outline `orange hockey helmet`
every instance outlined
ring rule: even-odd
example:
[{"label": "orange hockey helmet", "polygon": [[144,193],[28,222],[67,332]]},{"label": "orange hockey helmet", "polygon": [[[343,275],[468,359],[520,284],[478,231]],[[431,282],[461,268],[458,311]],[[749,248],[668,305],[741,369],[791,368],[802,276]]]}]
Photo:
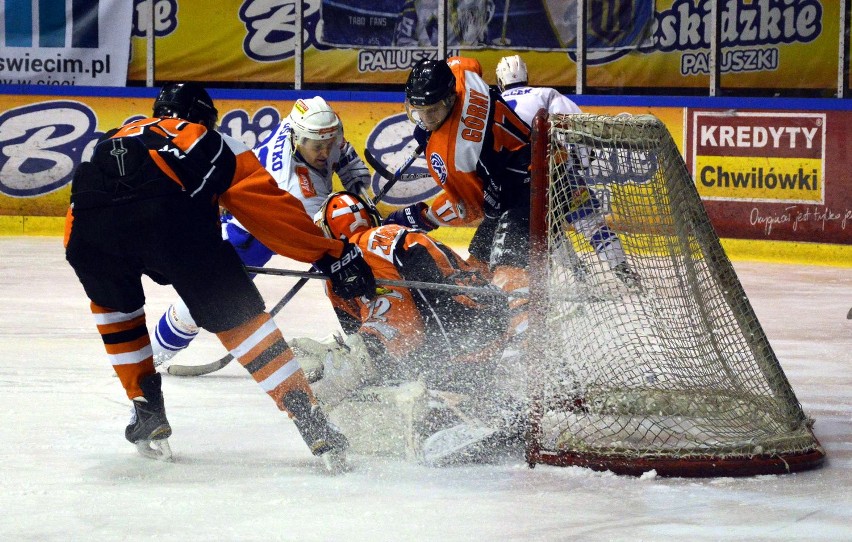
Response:
[{"label": "orange hockey helmet", "polygon": [[356,233],[376,227],[381,224],[381,217],[372,205],[368,204],[359,196],[350,192],[342,191],[330,194],[314,217],[314,221],[323,231],[327,237],[336,239],[349,238]]}]

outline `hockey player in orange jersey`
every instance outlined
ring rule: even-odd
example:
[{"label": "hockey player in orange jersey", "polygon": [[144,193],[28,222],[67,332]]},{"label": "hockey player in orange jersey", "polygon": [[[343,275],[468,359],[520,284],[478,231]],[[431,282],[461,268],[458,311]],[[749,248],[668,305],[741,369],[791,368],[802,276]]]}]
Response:
[{"label": "hockey player in orange jersey", "polygon": [[[426,374],[441,375],[442,385],[453,386],[447,359],[465,359],[473,363],[502,348],[506,332],[506,302],[502,296],[486,295],[475,297],[434,289],[413,289],[398,287],[381,287],[374,299],[362,297],[345,300],[332,291],[328,293],[345,333],[358,333],[363,337],[374,360],[378,363],[394,365],[393,372],[396,378],[412,378]],[[377,278],[490,288],[487,276],[468,264],[460,255],[420,230],[394,224],[380,225],[380,216],[360,196],[347,192],[340,192],[330,195],[315,218],[327,236],[336,239],[347,239],[362,250],[365,260]]]},{"label": "hockey player in orange jersey", "polygon": [[171,453],[166,440],[172,431],[165,412],[160,375],[155,372],[144,312],[143,273],[161,284],[173,284],[200,326],[212,331],[274,401],[291,416],[312,452],[334,469],[344,465],[347,439],[327,422],[298,363],[274,322],[264,310],[264,302],[231,246],[222,239],[218,218],[219,204],[227,208],[264,243],[281,255],[313,264],[330,277],[334,291],[344,298],[375,295],[375,281],[357,246],[324,236],[294,197],[281,190],[250,149],[215,130],[218,114],[206,90],[191,82],[165,85],[154,103],[153,116],[107,132],[95,148],[90,162],[81,163],[75,172],[65,234],[66,256],[85,290],[111,362],[133,406],[133,415],[124,435],[145,455],[167,459]]},{"label": "hockey player in orange jersey", "polygon": [[406,109],[412,121],[427,132],[426,160],[431,175],[443,190],[429,206],[421,202],[391,213],[385,222],[415,226],[428,231],[440,226],[477,225],[469,250],[472,260],[488,264],[493,273],[493,282],[504,290],[524,292],[529,286],[525,269],[528,265],[529,237],[530,129],[495,91],[491,89],[477,72],[478,64],[451,58],[451,64],[442,60],[422,60],[413,67],[406,85]]},{"label": "hockey player in orange jersey", "polygon": [[[362,449],[356,436],[356,452],[373,453],[384,445],[399,453],[400,442],[414,447],[411,453],[431,464],[500,431],[505,438],[509,418],[518,414],[518,401],[508,406],[506,394],[499,391],[495,374],[507,340],[508,308],[505,296],[489,284],[487,275],[467,263],[461,256],[423,231],[394,224],[379,225],[380,217],[368,203],[351,192],[331,194],[315,217],[316,222],[330,238],[345,239],[360,247],[376,278],[478,287],[481,291],[470,295],[439,289],[390,286],[379,288],[374,299],[362,297],[345,300],[328,291],[346,337],[339,345],[332,340],[292,339],[293,348],[302,354],[319,400],[342,426],[360,436],[365,423],[371,430]],[[454,414],[442,413],[442,425],[428,422],[430,406],[451,404]],[[390,421],[398,417],[404,420],[401,424]],[[348,423],[350,412],[358,416]],[[369,397],[367,405],[358,397]]]},{"label": "hockey player in orange jersey", "polygon": [[[445,62],[440,60],[422,60],[413,67],[406,84],[406,109],[410,118],[417,126],[415,137],[426,142],[425,153],[430,175],[443,190],[430,206],[420,202],[391,213],[385,222],[416,226],[428,231],[440,226],[477,225],[469,250],[473,260],[489,264],[495,284],[509,292],[525,293],[528,289],[530,186],[530,128],[495,89],[490,88],[482,78],[479,62],[454,57]],[[624,259],[608,258],[609,249],[620,243],[601,216],[598,202],[590,193],[580,174],[568,181],[576,184],[578,196],[568,211],[567,221],[580,230],[598,254],[616,267]],[[624,281],[635,281],[634,276],[614,268],[616,275]],[[525,322],[523,311],[518,310],[517,330],[522,331]]]}]

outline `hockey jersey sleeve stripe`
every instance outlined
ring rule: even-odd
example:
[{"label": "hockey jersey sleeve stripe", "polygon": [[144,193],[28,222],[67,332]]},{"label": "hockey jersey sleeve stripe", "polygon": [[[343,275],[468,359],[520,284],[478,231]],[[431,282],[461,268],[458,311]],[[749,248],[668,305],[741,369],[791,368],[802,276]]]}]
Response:
[{"label": "hockey jersey sleeve stripe", "polygon": [[328,254],[338,258],[342,251],[343,244],[338,240],[326,238],[306,212],[301,202],[294,196],[280,189],[267,171],[262,167],[254,154],[250,152],[239,155],[239,170],[252,172],[235,182],[221,197],[220,203],[230,211],[240,222],[243,226],[265,245],[278,254],[303,262],[312,263]]},{"label": "hockey jersey sleeve stripe", "polygon": [[174,171],[159,154],[156,150],[150,150],[149,153],[152,159],[159,169],[165,174],[172,180],[176,183],[184,189],[185,187],[183,183],[178,176]]}]

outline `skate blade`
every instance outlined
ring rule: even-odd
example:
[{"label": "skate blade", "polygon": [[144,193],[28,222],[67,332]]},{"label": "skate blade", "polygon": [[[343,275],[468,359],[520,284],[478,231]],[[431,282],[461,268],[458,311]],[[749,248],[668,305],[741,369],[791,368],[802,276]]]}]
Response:
[{"label": "skate blade", "polygon": [[341,474],[349,471],[351,468],[348,462],[345,451],[329,451],[320,456],[323,462],[326,471],[332,474]]},{"label": "skate blade", "polygon": [[159,439],[157,440],[141,440],[136,443],[137,451],[144,457],[161,461],[169,462],[173,460],[173,457],[171,449],[167,439]]}]

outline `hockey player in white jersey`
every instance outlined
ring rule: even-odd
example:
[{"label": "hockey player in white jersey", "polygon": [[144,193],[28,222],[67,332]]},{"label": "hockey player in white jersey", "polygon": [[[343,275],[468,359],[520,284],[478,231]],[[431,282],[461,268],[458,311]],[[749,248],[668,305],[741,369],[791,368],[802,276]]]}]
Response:
[{"label": "hockey player in white jersey", "polygon": [[503,98],[529,126],[538,111],[543,108],[551,114],[576,114],[581,113],[580,108],[571,100],[553,88],[545,87],[532,87],[528,85],[528,74],[526,65],[519,55],[514,55],[501,58],[496,69],[497,83]]},{"label": "hockey player in white jersey", "polygon": [[[581,148],[572,152],[566,152],[577,165],[573,168],[574,174],[570,180],[577,187],[575,191],[576,207],[572,205],[567,214],[568,222],[585,237],[603,260],[607,262],[617,276],[628,286],[637,287],[640,279],[628,265],[623,247],[619,238],[607,225],[599,210],[601,206],[594,193],[586,184],[582,177],[582,170],[588,166],[589,160]],[[581,110],[574,102],[553,88],[529,86],[527,66],[518,54],[501,58],[496,68],[496,79],[503,98],[525,123],[531,126],[535,116],[540,109],[545,109],[550,114],[581,114]],[[578,259],[575,263],[575,275],[583,275],[585,271]]]},{"label": "hockey player in white jersey", "polygon": [[[321,96],[297,100],[291,111],[266,140],[260,143],[253,151],[281,188],[299,199],[310,217],[316,213],[332,190],[333,174],[337,174],[346,190],[359,194],[365,192],[369,179],[369,171],[350,143],[343,137],[343,126],[337,114]],[[152,341],[155,364],[160,366],[189,345],[199,331],[183,300],[179,300],[166,309],[154,331]],[[222,218],[223,237],[233,245],[244,264],[248,266],[263,267],[274,253],[259,241],[232,216],[225,214]]]}]

